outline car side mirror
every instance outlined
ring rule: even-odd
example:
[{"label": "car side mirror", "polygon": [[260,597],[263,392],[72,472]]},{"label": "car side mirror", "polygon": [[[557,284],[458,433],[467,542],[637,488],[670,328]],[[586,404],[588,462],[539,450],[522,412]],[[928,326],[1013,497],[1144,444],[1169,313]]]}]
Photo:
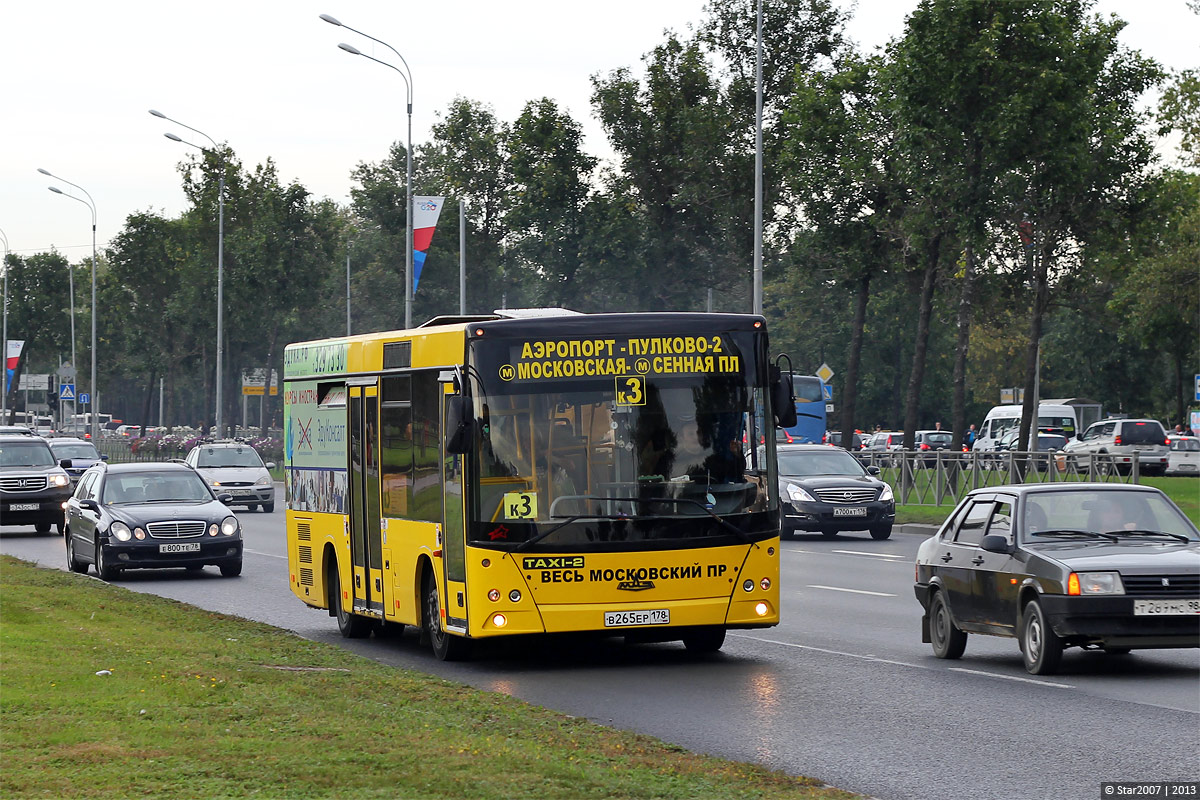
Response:
[{"label": "car side mirror", "polygon": [[269,470],[269,469],[273,469],[277,466],[275,462],[266,462],[264,466]]},{"label": "car side mirror", "polygon": [[63,459],[58,462],[60,467],[64,469],[67,469],[71,467],[72,463],[71,459]]},{"label": "car side mirror", "polygon": [[984,536],[980,544],[981,549],[988,552],[999,553],[1010,553],[1010,548],[1007,537],[995,534],[989,534]]},{"label": "car side mirror", "polygon": [[870,465],[866,467],[867,473],[872,476],[877,476],[881,474],[881,468],[875,465]]},{"label": "car side mirror", "polygon": [[100,455],[101,460],[105,462],[109,461],[109,456],[106,454],[101,454],[101,457]]},{"label": "car side mirror", "polygon": [[98,502],[93,499],[84,499],[79,501],[80,507],[96,513],[100,513],[100,507]]},{"label": "car side mirror", "polygon": [[217,494],[217,500],[225,505],[229,505],[234,499],[232,494],[226,493]]},{"label": "car side mirror", "polygon": [[462,395],[448,398],[447,403],[446,428],[446,452],[454,454],[464,454],[468,452],[471,444],[474,425],[473,409],[470,398]]}]

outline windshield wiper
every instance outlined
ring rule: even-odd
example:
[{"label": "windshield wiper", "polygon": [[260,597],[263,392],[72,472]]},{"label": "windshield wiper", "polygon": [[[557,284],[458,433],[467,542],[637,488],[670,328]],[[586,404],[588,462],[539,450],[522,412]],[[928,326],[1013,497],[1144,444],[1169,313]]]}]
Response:
[{"label": "windshield wiper", "polygon": [[1032,536],[1047,536],[1070,535],[1075,535],[1104,538],[1113,541],[1117,541],[1118,537],[1112,533],[1095,531],[1080,529],[1054,529],[1043,531],[1036,531],[1029,534]]},{"label": "windshield wiper", "polygon": [[1189,542],[1193,541],[1184,535],[1165,531],[1146,529],[1132,529],[1130,530],[1118,530],[1107,532],[1121,536],[1130,536],[1153,535],[1168,536],[1184,542]]},{"label": "windshield wiper", "polygon": [[[689,503],[700,508],[724,527],[728,529],[744,543],[758,545],[746,533],[727,521],[700,502],[690,498],[642,498],[584,495],[565,495],[555,500],[589,500],[634,502],[660,502]],[[620,520],[637,520],[659,517],[625,515],[619,514],[614,515],[591,513],[583,513],[568,517],[559,524],[518,545],[515,549],[519,552],[546,538],[570,523],[583,519]],[[556,518],[551,509],[551,518]]]}]

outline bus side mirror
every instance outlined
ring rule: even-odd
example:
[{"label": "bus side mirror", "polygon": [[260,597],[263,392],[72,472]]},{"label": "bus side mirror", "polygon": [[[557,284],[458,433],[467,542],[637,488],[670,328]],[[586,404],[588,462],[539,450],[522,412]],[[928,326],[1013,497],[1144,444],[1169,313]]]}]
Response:
[{"label": "bus side mirror", "polygon": [[446,452],[454,454],[466,454],[469,450],[472,438],[474,420],[471,399],[465,396],[452,396],[447,399],[446,432]]},{"label": "bus side mirror", "polygon": [[770,370],[771,395],[776,427],[781,428],[789,428],[797,425],[797,417],[794,394],[790,373],[785,377],[778,365],[771,365]]}]

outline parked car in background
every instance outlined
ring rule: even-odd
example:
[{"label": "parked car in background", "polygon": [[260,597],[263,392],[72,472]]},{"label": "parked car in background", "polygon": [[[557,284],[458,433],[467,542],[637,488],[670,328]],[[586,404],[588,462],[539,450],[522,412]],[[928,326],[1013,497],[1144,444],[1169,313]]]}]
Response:
[{"label": "parked car in background", "polygon": [[232,577],[242,573],[243,543],[239,522],[224,503],[228,495],[215,495],[194,469],[178,462],[166,463],[145,462],[110,465],[101,463],[86,472],[66,507],[66,557],[69,569],[82,574],[93,564],[101,580],[114,581],[124,569],[178,567],[198,570],[209,564],[218,566],[223,576]]},{"label": "parked car in background", "polygon": [[1165,474],[1174,475],[1200,475],[1200,438],[1189,436],[1168,436],[1169,446],[1168,466]]},{"label": "parked car in background", "polygon": [[[1140,473],[1146,475],[1164,475],[1167,468],[1169,459],[1169,446],[1166,432],[1159,421],[1152,419],[1106,419],[1090,425],[1079,438],[1068,442],[1064,450],[1080,468],[1089,468],[1094,461],[1098,470],[1105,470],[1111,465],[1122,473],[1129,473],[1134,460],[1138,460]],[[1098,455],[1107,458],[1093,459]]]},{"label": "parked car in background", "polygon": [[903,433],[887,431],[874,433],[867,439],[862,448],[862,453],[872,458],[875,463],[886,466],[898,466],[901,459],[900,452],[903,448]]},{"label": "parked car in background", "polygon": [[48,533],[53,525],[61,535],[64,526],[63,503],[71,496],[70,479],[67,473],[59,464],[46,441],[27,430],[23,433],[0,433],[0,524],[16,526],[32,526],[40,533]]},{"label": "parked car in background", "polygon": [[[70,477],[73,485],[77,484],[79,479],[87,469],[102,461],[107,461],[109,456],[99,454],[92,442],[83,439],[64,437],[58,437],[48,441],[49,446],[55,457],[64,468]],[[70,461],[66,465],[63,461]]]},{"label": "parked car in background", "polygon": [[[939,430],[919,430],[914,433],[914,449],[919,452],[920,456],[916,463],[920,466],[929,467],[935,467],[938,461],[938,451],[953,450],[952,445],[953,437],[951,432]],[[956,456],[947,453],[940,456],[944,462]]]},{"label": "parked car in background", "polygon": [[33,430],[23,425],[0,425],[0,435],[11,435],[36,436]]},{"label": "parked car in background", "polygon": [[[1052,463],[1056,464],[1055,455],[1063,450],[1069,440],[1065,435],[1055,433],[1038,432],[1036,451],[1033,451],[1032,460],[1035,469],[1043,471]],[[998,441],[995,449],[991,454],[993,463],[984,466],[998,466],[1003,462],[1002,455],[1010,451],[1021,452],[1030,452],[1028,446],[1022,447],[1017,446],[1019,430],[1011,430]],[[1065,468],[1065,459],[1062,464]]]},{"label": "parked car in background", "polygon": [[861,450],[864,442],[864,435],[857,433],[852,433],[852,440],[849,447],[845,447],[842,443],[842,431],[829,431],[826,435],[826,444],[831,446],[840,447],[855,452]]},{"label": "parked car in background", "polygon": [[781,536],[791,538],[796,531],[818,532],[831,538],[841,531],[869,531],[872,538],[880,540],[890,538],[895,518],[895,505],[891,486],[877,478],[879,467],[863,467],[855,457],[843,450],[822,445],[777,445],[776,450],[778,464],[781,504]]},{"label": "parked car in background", "polygon": [[264,512],[272,512],[274,508],[274,485],[268,469],[275,467],[274,462],[264,463],[260,456],[248,443],[233,441],[219,441],[197,445],[187,455],[186,462],[195,469],[215,491],[228,493],[232,496],[229,505],[245,505],[251,512],[261,507]]},{"label": "parked car in background", "polygon": [[1135,648],[1200,648],[1200,531],[1160,490],[1142,485],[1085,483],[1012,485],[973,490],[962,500],[936,534],[918,547],[914,591],[924,610],[921,635],[939,658],[956,659],[963,655],[970,633],[1018,638],[1026,669],[1033,674],[1050,674],[1058,668],[1064,647],[1099,648],[1110,654],[1124,654]]}]

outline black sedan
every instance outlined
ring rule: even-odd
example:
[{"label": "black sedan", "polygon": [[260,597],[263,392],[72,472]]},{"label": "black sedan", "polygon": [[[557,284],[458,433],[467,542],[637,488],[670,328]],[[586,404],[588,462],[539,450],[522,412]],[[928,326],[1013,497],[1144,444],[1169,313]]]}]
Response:
[{"label": "black sedan", "polygon": [[100,464],[86,471],[66,509],[66,557],[70,570],[85,574],[92,563],[103,580],[114,580],[124,569],[178,567],[198,570],[207,565],[217,565],[224,576],[238,576],[242,570],[243,544],[239,522],[225,505],[230,495],[216,496],[195,470],[183,463],[133,463],[112,465]]},{"label": "black sedan", "polygon": [[1075,646],[1123,655],[1134,649],[1200,647],[1200,532],[1162,492],[1151,487],[1119,484],[1059,483],[977,489],[966,496],[936,534],[918,548],[915,592],[924,609],[922,636],[939,658],[961,658],[971,633],[1016,637],[1029,673],[1050,674],[1058,668],[1064,648]]},{"label": "black sedan", "polygon": [[781,505],[781,533],[784,538],[790,538],[797,531],[819,532],[830,539],[840,531],[869,531],[872,538],[882,540],[890,537],[895,519],[895,504],[890,486],[876,477],[879,473],[879,467],[864,467],[847,451],[822,445],[777,445]]}]

